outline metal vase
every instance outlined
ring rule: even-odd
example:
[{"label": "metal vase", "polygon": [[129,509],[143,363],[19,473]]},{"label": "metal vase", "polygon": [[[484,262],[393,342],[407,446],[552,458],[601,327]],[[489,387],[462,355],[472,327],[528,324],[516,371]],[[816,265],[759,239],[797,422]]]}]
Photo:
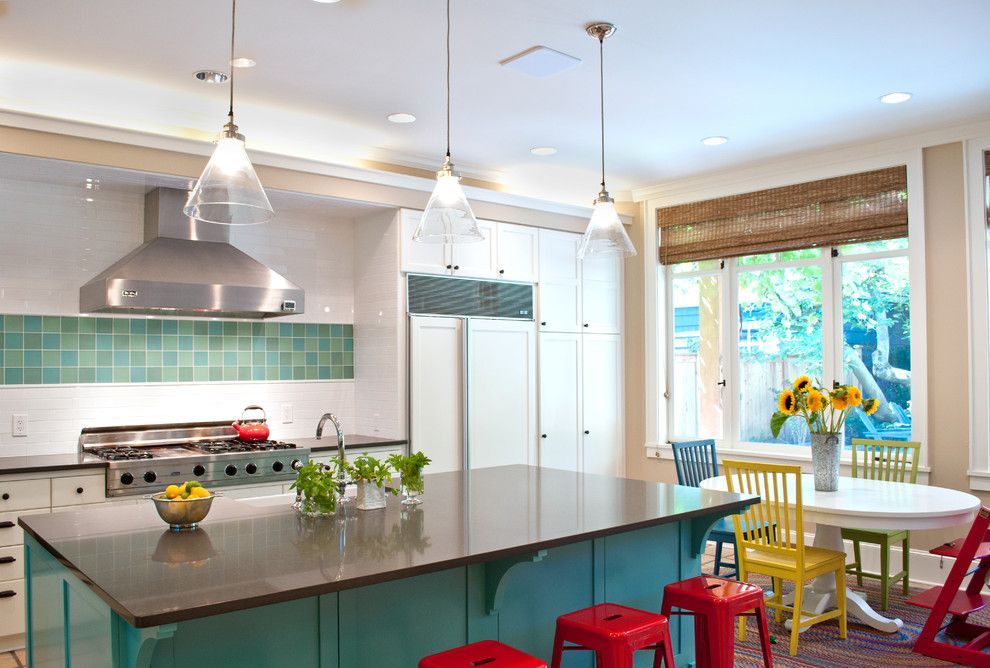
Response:
[{"label": "metal vase", "polygon": [[384,486],[379,486],[372,482],[364,480],[359,480],[357,484],[357,507],[361,510],[370,510],[384,508],[386,507],[386,491]]},{"label": "metal vase", "polygon": [[838,434],[825,434],[814,433],[810,434],[815,491],[833,492],[838,490],[839,480],[839,469],[842,449]]}]

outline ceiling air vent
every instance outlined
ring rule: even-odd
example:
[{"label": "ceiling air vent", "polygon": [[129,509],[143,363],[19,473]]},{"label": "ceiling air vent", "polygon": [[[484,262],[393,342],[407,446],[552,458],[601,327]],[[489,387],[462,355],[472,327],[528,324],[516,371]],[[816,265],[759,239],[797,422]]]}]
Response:
[{"label": "ceiling air vent", "polygon": [[544,78],[558,74],[570,69],[581,63],[580,59],[544,46],[535,46],[502,60],[500,65],[537,78]]}]

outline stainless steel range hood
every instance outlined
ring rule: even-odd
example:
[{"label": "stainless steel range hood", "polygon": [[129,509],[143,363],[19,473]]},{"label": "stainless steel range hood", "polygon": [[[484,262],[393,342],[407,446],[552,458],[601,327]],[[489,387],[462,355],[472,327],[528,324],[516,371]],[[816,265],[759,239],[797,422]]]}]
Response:
[{"label": "stainless steel range hood", "polygon": [[194,316],[210,315],[237,318],[268,318],[301,313],[304,309],[304,291],[271,269],[229,244],[229,226],[194,221],[181,213],[187,196],[184,191],[160,188],[146,194],[144,229],[145,243],[80,288],[80,312],[89,312]]}]

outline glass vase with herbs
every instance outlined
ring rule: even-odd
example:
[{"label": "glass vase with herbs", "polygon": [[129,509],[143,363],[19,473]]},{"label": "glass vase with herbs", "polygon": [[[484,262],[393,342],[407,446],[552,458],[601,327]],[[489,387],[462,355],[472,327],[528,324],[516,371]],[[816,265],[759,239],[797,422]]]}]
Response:
[{"label": "glass vase with herbs", "polygon": [[339,467],[335,460],[332,464],[324,464],[311,460],[299,468],[297,478],[289,488],[296,490],[296,499],[292,506],[303,515],[310,517],[325,517],[332,516],[336,513],[338,502],[338,481]]},{"label": "glass vase with herbs", "polygon": [[385,484],[391,481],[392,470],[388,462],[380,460],[368,454],[363,454],[348,465],[348,472],[350,476],[357,484],[357,507],[361,510],[370,510],[386,507],[386,492],[390,491],[394,494],[398,493],[395,489],[388,490]]},{"label": "glass vase with herbs", "polygon": [[388,462],[400,476],[400,487],[403,498],[402,505],[415,505],[423,502],[421,496],[424,491],[424,484],[423,473],[426,466],[431,463],[431,459],[421,451],[407,455],[394,454],[389,457]]}]

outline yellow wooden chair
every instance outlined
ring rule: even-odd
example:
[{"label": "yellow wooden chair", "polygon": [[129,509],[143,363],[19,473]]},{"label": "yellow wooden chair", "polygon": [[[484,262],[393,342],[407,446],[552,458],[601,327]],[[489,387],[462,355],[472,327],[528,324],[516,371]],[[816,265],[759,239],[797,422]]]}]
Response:
[{"label": "yellow wooden chair", "polygon": [[[774,610],[778,623],[782,621],[784,612],[791,612],[793,617],[790,644],[790,656],[796,656],[800,630],[826,620],[838,619],[840,638],[846,638],[845,553],[804,545],[800,467],[725,460],[723,466],[729,491],[759,496],[762,501],[748,507],[743,513],[734,516],[739,581],[745,582],[752,572],[772,577],[774,594],[766,602],[766,606]],[[830,573],[835,574],[837,609],[812,616],[794,612],[801,610],[804,586],[807,581]],[[782,584],[784,580],[794,582],[794,607],[784,605]],[[740,617],[739,640],[745,640],[745,618]],[[759,529],[776,525],[776,531],[763,531]]]},{"label": "yellow wooden chair", "polygon": [[[902,591],[905,596],[909,593],[910,533],[906,530],[872,530],[843,528],[842,534],[843,539],[852,541],[854,550],[854,562],[847,567],[847,572],[856,575],[858,584],[862,586],[864,577],[879,579],[881,590],[881,610],[888,610],[890,586],[902,580]],[[917,480],[919,442],[879,440],[853,438],[851,451],[852,477],[915,484]],[[880,547],[881,566],[879,574],[862,571],[861,548],[862,542],[876,544]],[[902,568],[898,573],[890,575],[890,546],[899,542],[902,546]]]}]

